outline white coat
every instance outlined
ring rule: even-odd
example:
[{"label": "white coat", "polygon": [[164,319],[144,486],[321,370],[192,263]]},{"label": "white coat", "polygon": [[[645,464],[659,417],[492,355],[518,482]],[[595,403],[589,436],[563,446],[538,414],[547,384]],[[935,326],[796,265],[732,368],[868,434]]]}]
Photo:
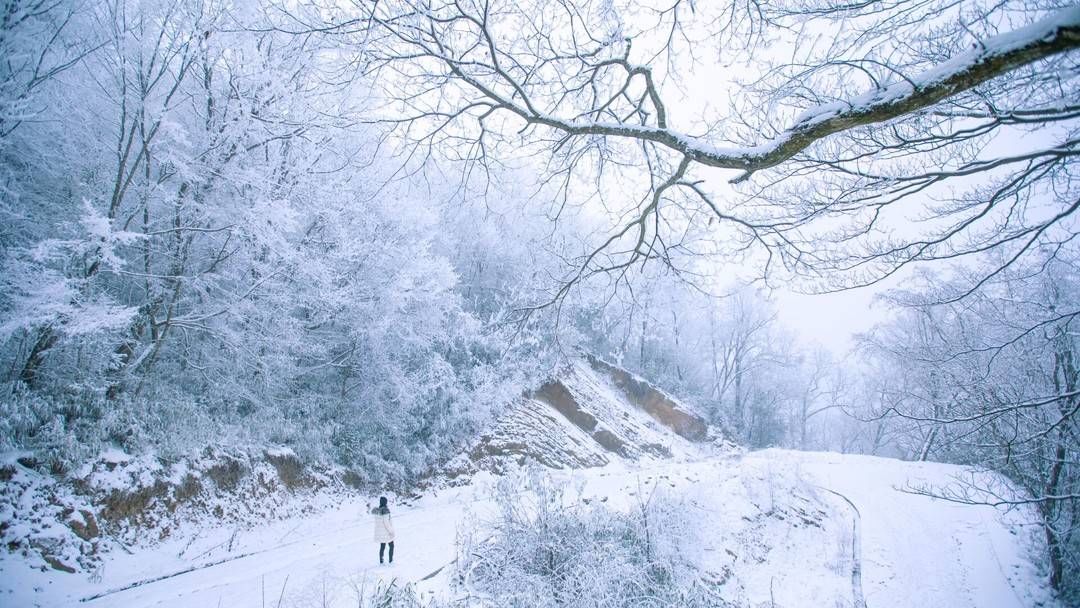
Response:
[{"label": "white coat", "polygon": [[379,513],[378,508],[371,510],[374,518],[373,527],[373,537],[375,542],[380,543],[388,543],[394,541],[395,535],[392,518],[389,512],[385,513]]}]

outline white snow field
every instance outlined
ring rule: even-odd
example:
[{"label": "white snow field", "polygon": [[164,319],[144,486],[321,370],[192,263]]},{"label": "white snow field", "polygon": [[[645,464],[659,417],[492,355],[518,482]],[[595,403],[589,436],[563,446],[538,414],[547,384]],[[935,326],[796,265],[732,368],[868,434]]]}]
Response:
[{"label": "white snow field", "polygon": [[[601,500],[613,508],[631,508],[641,493],[657,493],[687,509],[695,526],[682,540],[687,553],[726,600],[740,606],[997,607],[1055,606],[1034,562],[1039,536],[1022,511],[1002,512],[989,507],[958,505],[902,491],[906,485],[949,482],[961,467],[860,456],[770,450],[687,462],[613,463],[601,468],[549,473],[580,489],[580,500]],[[95,575],[35,571],[9,553],[0,560],[0,606],[173,607],[356,606],[358,598],[381,584],[414,584],[421,595],[460,599],[465,592],[450,585],[459,526],[480,525],[492,513],[494,476],[479,472],[470,485],[432,492],[409,504],[392,504],[398,536],[394,566],[379,566],[364,503],[326,504],[321,512],[248,530],[221,529],[174,535],[165,543],[128,554],[115,550]]]}]

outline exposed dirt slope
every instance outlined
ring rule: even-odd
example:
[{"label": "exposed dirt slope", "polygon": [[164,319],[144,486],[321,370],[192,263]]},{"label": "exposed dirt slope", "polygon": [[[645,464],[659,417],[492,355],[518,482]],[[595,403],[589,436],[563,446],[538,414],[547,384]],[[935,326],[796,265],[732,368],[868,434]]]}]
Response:
[{"label": "exposed dirt slope", "polygon": [[515,402],[497,423],[481,437],[469,454],[469,462],[459,461],[454,464],[462,468],[474,467],[500,472],[511,464],[536,463],[549,468],[570,469],[602,466],[618,459],[633,461],[679,458],[700,455],[704,446],[715,438],[704,420],[678,401],[627,371],[593,357],[572,362],[557,375]]}]

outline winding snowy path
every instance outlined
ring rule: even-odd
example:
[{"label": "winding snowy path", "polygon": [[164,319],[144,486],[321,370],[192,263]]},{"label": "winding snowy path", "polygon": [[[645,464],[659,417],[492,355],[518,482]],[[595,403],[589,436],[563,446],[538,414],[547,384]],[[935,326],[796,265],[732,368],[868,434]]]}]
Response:
[{"label": "winding snowy path", "polygon": [[923,483],[942,484],[959,469],[935,463],[897,463],[893,460],[861,456],[775,452],[798,461],[800,468],[820,485],[846,497],[861,512],[862,576],[866,605],[873,608],[909,606],[948,606],[956,608],[1020,608],[1036,604],[1038,578],[1027,555],[1029,548],[1019,532],[1024,521],[1020,513],[1003,513],[990,507],[961,505],[902,491]]},{"label": "winding snowy path", "polygon": [[[819,526],[791,527],[790,522],[765,520],[768,543],[757,566],[750,558],[739,563],[741,580],[738,593],[748,604],[773,599],[778,606],[844,605],[875,608],[942,605],[954,608],[1021,608],[1047,601],[1044,585],[1030,561],[1033,530],[1020,526],[1019,513],[1003,515],[991,508],[956,505],[901,491],[907,484],[947,482],[959,469],[947,465],[903,462],[879,458],[773,450],[692,463],[661,463],[635,468],[607,468],[560,474],[584,481],[586,496],[611,498],[608,504],[624,508],[643,483],[659,484],[689,498],[701,510],[700,543],[704,561],[756,550],[726,532],[752,513],[795,504],[794,499],[833,505]],[[113,555],[96,583],[80,575],[26,572],[16,581],[10,557],[1,566],[8,581],[0,587],[0,604],[7,606],[84,606],[88,608],[151,607],[232,607],[299,606],[356,606],[358,596],[379,585],[416,583],[422,593],[445,594],[459,526],[469,518],[483,519],[494,508],[483,481],[471,487],[449,489],[396,509],[397,564],[379,567],[364,504],[336,505],[320,514],[239,534],[229,554],[213,549],[230,531],[207,532],[198,541],[208,549],[171,543],[130,555]],[[796,483],[778,497],[774,479],[783,477]],[[826,533],[836,538],[822,545]]]}]

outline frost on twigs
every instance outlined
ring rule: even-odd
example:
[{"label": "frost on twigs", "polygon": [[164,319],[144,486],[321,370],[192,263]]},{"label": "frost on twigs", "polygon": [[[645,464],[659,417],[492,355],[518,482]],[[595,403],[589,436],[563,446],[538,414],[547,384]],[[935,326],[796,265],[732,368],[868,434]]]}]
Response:
[{"label": "frost on twigs", "polygon": [[[383,44],[370,50],[373,64],[402,76],[384,84],[395,104],[384,120],[406,148],[441,154],[476,168],[474,174],[497,180],[490,167],[524,155],[538,157],[537,202],[550,201],[556,215],[571,205],[601,211],[607,224],[564,283],[575,284],[601,274],[622,277],[635,265],[651,261],[691,275],[697,258],[747,263],[764,279],[783,280],[793,274],[815,290],[848,288],[882,281],[910,263],[980,255],[993,249],[1021,253],[1050,232],[1075,233],[1064,219],[1077,211],[1075,190],[1061,185],[1078,143],[1068,125],[1077,115],[1075,54],[1080,45],[1080,10],[1061,3],[959,3],[940,0],[915,3],[609,2],[601,8],[576,0],[430,3],[394,0],[370,4],[364,15]],[[1050,212],[1023,211],[1028,197],[1050,206]],[[1017,147],[989,145],[1017,141],[1035,130],[1041,135]]]},{"label": "frost on twigs", "polygon": [[625,513],[597,502],[581,500],[568,485],[556,483],[536,472],[521,478],[503,478],[497,489],[498,515],[482,529],[465,533],[454,572],[464,594],[486,606],[582,607],[619,606],[723,606],[727,604],[703,579],[694,566],[682,556],[690,521],[660,492],[643,497]]}]

